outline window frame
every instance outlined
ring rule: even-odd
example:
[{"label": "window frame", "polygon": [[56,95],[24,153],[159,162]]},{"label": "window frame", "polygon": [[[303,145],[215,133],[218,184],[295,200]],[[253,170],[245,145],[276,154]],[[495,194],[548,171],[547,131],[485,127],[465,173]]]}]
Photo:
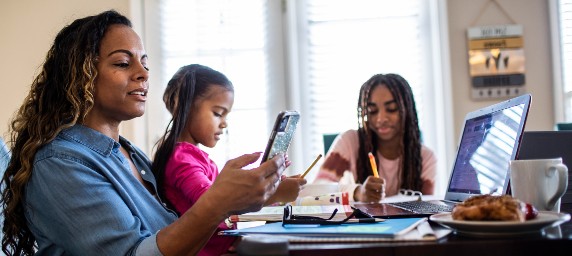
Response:
[{"label": "window frame", "polygon": [[[549,0],[549,13],[551,37],[552,58],[553,72],[553,106],[555,123],[568,122],[572,122],[572,120],[567,120],[567,116],[572,116],[572,109],[566,109],[566,102],[567,94],[572,94],[572,91],[566,93],[565,82],[565,73],[563,72],[564,64],[562,40],[561,39],[562,36],[560,28],[560,7],[559,9],[560,0]],[[568,65],[572,66],[572,62]]]}]

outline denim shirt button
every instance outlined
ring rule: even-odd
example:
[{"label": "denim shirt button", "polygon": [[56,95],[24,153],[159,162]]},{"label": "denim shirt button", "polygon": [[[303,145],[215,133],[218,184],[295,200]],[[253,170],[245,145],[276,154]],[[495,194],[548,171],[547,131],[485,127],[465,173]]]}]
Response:
[{"label": "denim shirt button", "polygon": [[141,170],[141,174],[144,175],[146,174],[145,170]]}]

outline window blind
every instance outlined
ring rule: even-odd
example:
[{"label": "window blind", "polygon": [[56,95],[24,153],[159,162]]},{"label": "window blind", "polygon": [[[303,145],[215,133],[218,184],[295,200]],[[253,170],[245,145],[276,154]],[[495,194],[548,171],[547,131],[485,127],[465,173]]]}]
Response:
[{"label": "window blind", "polygon": [[572,0],[559,0],[559,8],[560,40],[562,64],[562,75],[563,87],[565,95],[564,110],[565,120],[568,122],[572,122]]},{"label": "window blind", "polygon": [[169,79],[180,67],[194,63],[208,66],[225,74],[233,83],[235,90],[234,105],[228,118],[229,128],[214,149],[202,147],[222,170],[226,160],[243,154],[263,150],[267,140],[269,107],[268,67],[267,30],[267,1],[259,0],[236,1],[230,0],[165,0],[160,2],[160,29],[162,61],[162,71],[164,79],[162,92]]},{"label": "window blind", "polygon": [[[351,128],[357,128],[357,100],[360,86],[373,75],[379,73],[398,73],[408,80],[413,89],[425,142],[436,151],[439,159],[446,160],[444,149],[440,153],[435,145],[445,142],[437,141],[436,103],[444,98],[434,81],[439,81],[439,55],[433,55],[439,33],[432,28],[431,18],[435,19],[438,13],[430,8],[437,1],[413,0],[234,0],[143,0],[146,4],[145,17],[146,27],[158,27],[148,32],[146,42],[154,42],[148,49],[161,48],[151,57],[159,59],[154,76],[161,76],[161,88],[156,90],[162,92],[168,80],[179,67],[193,63],[205,64],[226,74],[235,86],[235,103],[229,118],[228,134],[212,149],[205,149],[221,169],[228,159],[246,153],[264,150],[272,124],[279,110],[294,109],[301,113],[301,118],[290,153],[293,164],[285,174],[297,174],[307,167],[319,153],[323,153],[322,136],[326,133],[338,133]],[[150,118],[149,123],[160,121],[167,125],[169,114],[164,109],[160,118]],[[164,129],[151,130],[150,141],[155,141]],[[311,183],[317,171],[312,171],[307,178]],[[155,105],[164,108],[163,103]]]},{"label": "window blind", "polygon": [[425,50],[423,46],[429,39],[422,34],[424,5],[419,1],[360,0],[354,1],[311,0],[305,2],[306,17],[304,21],[307,28],[304,36],[306,54],[304,60],[307,67],[305,75],[307,82],[308,107],[304,117],[310,130],[312,151],[318,153],[323,151],[322,134],[339,133],[349,129],[358,129],[357,106],[359,89],[372,75],[380,73],[397,73],[404,77],[410,84],[413,90],[421,125],[426,123],[424,95],[425,90],[431,90],[431,86],[424,75],[423,69],[427,69],[423,60]]}]

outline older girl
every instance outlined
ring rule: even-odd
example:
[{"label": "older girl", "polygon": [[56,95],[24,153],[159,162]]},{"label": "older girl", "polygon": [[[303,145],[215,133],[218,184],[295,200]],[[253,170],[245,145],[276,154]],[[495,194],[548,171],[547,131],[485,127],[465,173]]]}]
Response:
[{"label": "older girl", "polygon": [[[359,129],[346,131],[338,136],[333,143],[322,165],[315,182],[339,182],[342,191],[350,193],[355,201],[376,202],[382,200],[385,195],[396,195],[400,189],[408,189],[420,191],[424,194],[433,194],[434,190],[436,158],[431,150],[423,145],[421,141],[416,109],[412,91],[407,81],[398,74],[376,74],[363,84],[360,90],[357,109]],[[368,156],[369,152],[373,154],[380,178],[373,176],[372,165]]]}]

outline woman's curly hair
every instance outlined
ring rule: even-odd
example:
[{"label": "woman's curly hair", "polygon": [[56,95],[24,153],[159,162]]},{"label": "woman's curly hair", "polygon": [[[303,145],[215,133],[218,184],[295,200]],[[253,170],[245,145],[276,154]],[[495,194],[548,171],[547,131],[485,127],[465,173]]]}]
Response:
[{"label": "woman's curly hair", "polygon": [[94,104],[94,82],[97,76],[96,63],[101,41],[110,26],[116,24],[132,27],[129,19],[113,10],[109,10],[96,15],[78,19],[62,29],[57,35],[51,47],[48,52],[40,74],[34,79],[29,92],[22,105],[15,114],[10,126],[11,159],[2,180],[3,189],[1,202],[4,219],[2,245],[2,251],[8,255],[33,255],[36,248],[36,241],[27,224],[24,212],[26,200],[25,195],[25,187],[33,172],[33,162],[37,151],[56,137],[59,132],[77,123],[81,123]]}]

